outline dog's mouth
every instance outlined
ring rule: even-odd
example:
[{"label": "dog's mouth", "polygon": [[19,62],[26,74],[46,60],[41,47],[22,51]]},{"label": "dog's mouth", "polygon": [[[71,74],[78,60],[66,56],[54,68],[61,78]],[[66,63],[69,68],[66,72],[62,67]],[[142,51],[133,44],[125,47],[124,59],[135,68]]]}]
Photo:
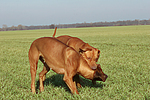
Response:
[{"label": "dog's mouth", "polygon": [[103,78],[102,79],[103,82],[105,82],[108,77],[106,74],[105,74]]},{"label": "dog's mouth", "polygon": [[93,81],[105,81],[100,78],[94,78]]},{"label": "dog's mouth", "polygon": [[101,81],[105,82],[108,76],[106,75],[102,76],[104,77],[94,78],[93,81]]}]

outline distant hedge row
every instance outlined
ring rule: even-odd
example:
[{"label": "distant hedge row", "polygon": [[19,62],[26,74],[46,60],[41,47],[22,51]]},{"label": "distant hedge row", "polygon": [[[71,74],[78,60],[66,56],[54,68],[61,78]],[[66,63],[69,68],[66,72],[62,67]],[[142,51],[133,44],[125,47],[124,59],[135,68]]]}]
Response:
[{"label": "distant hedge row", "polygon": [[124,21],[108,22],[97,22],[91,23],[93,22],[89,23],[85,23],[87,22],[82,23],[68,24],[59,24],[57,25],[53,24],[49,25],[35,26],[26,26],[22,25],[7,27],[7,25],[3,25],[2,29],[1,27],[0,30],[0,31],[4,31],[17,30],[26,30],[41,29],[54,29],[55,27],[60,28],[73,28],[88,27],[99,27],[114,26],[121,26],[136,25],[150,25],[150,19],[148,20],[135,20],[131,21],[131,20]]}]

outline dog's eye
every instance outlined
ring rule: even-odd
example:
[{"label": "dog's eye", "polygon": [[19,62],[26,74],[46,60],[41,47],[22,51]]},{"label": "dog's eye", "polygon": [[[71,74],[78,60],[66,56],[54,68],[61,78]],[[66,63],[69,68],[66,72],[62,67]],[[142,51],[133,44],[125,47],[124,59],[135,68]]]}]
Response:
[{"label": "dog's eye", "polygon": [[91,57],[87,57],[88,60],[91,60]]}]

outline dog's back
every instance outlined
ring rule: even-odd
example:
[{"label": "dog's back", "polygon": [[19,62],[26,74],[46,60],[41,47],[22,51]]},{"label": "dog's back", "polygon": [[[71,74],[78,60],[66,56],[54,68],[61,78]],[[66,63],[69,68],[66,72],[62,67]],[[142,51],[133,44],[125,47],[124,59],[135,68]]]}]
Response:
[{"label": "dog's back", "polygon": [[[69,52],[74,58],[75,57],[76,59],[80,59],[76,57],[80,57],[80,55],[72,48],[64,44],[58,40],[54,38],[48,37],[42,37],[44,38],[40,38],[34,41],[31,46],[29,52],[29,59],[35,60],[37,62],[40,56],[42,57],[50,68],[56,72],[62,74],[64,74],[63,68],[65,67],[66,61],[63,60],[67,60],[68,55],[69,57]],[[59,68],[59,70],[56,69]],[[72,55],[77,55],[75,56]],[[66,54],[67,52],[68,54]],[[55,67],[56,66],[58,67]]]}]

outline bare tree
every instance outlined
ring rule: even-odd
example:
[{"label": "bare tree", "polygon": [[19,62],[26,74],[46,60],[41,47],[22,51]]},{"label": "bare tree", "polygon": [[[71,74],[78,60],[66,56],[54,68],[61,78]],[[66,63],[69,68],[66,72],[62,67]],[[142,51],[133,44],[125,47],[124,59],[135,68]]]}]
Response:
[{"label": "bare tree", "polygon": [[7,25],[5,24],[4,23],[2,27],[4,31],[7,31]]}]

